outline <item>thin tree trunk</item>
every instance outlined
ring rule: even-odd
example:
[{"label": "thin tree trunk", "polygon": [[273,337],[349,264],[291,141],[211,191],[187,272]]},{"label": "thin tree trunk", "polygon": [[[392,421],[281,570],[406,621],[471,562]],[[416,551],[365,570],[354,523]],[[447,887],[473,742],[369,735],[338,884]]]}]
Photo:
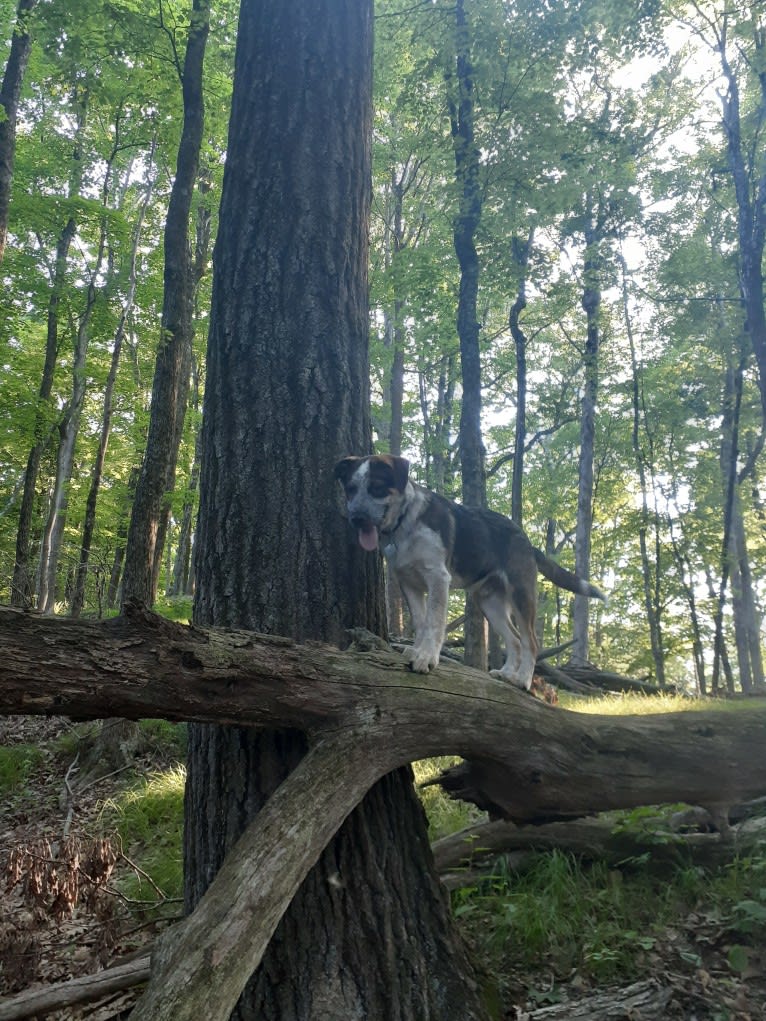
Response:
[{"label": "thin tree trunk", "polygon": [[116,543],[106,596],[106,604],[108,609],[113,609],[118,605],[125,553],[125,545],[127,538],[131,507],[138,479],[139,468],[134,466],[128,478],[126,503],[116,531]]},{"label": "thin tree trunk", "polygon": [[527,238],[524,242],[515,236],[512,240],[512,250],[515,264],[518,268],[520,275],[516,297],[509,311],[509,327],[514,343],[516,355],[516,370],[517,392],[514,437],[514,449],[511,494],[511,519],[523,528],[523,509],[522,490],[527,430],[526,418],[527,370],[526,352],[527,348],[527,338],[521,327],[520,318],[527,304],[526,291],[526,278],[530,252],[535,230],[531,227]]},{"label": "thin tree trunk", "polygon": [[[749,164],[742,138],[739,83],[727,57],[727,19],[724,15],[715,47],[727,85],[727,94],[721,94],[722,110],[722,124],[727,144],[727,157],[736,195],[738,238],[738,272],[746,319],[746,331],[756,359],[764,425],[766,426],[766,310],[764,306],[763,261],[766,238],[766,177],[760,165],[763,156],[758,155],[759,165]],[[757,122],[754,128],[756,138],[762,134],[766,115],[766,72],[764,62],[766,54],[766,37],[760,31],[753,33],[760,100],[753,109]]]},{"label": "thin tree trunk", "polygon": [[[194,451],[187,489],[189,496],[183,506],[175,561],[168,591],[168,595],[191,595],[193,591],[192,564],[195,505],[195,495],[198,489],[201,459],[201,425],[197,424],[194,445]],[[202,201],[197,210],[194,264],[193,268],[195,320],[199,318],[199,295],[201,282],[208,270],[211,235],[211,213],[208,201]],[[196,414],[196,422],[200,422],[200,377],[197,359],[192,351],[191,364],[191,380],[192,406]],[[199,173],[198,190],[203,200],[210,194],[210,171],[206,168]]]},{"label": "thin tree trunk", "polygon": [[20,93],[31,47],[31,40],[28,28],[30,16],[39,0],[19,0],[7,64],[0,90],[0,107],[4,113],[0,120],[0,263],[2,263],[6,242],[11,190],[15,158],[16,134]]},{"label": "thin tree trunk", "polygon": [[[110,434],[112,413],[112,400],[122,346],[134,300],[137,281],[137,255],[145,216],[154,188],[154,181],[149,179],[134,231],[128,274],[128,287],[115,334],[110,365],[105,387],[100,438],[87,499],[77,574],[70,609],[71,616],[78,617],[84,605],[88,567],[95,525],[97,503]],[[149,165],[153,165],[156,143],[154,139],[150,152]]]},{"label": "thin tree trunk", "polygon": [[[482,212],[482,197],[479,176],[479,153],[474,136],[474,73],[470,53],[470,30],[463,0],[456,0],[456,57],[455,94],[449,97],[451,124],[459,198],[459,210],[453,226],[454,245],[460,268],[460,278],[457,317],[457,329],[460,345],[462,394],[459,436],[462,476],[462,499],[468,506],[486,506],[485,456],[481,425],[481,405],[482,401],[478,311],[479,262],[475,239]],[[465,662],[480,669],[487,668],[487,624],[477,604],[470,594],[466,597]]]},{"label": "thin tree trunk", "polygon": [[[59,346],[59,307],[65,286],[68,253],[76,231],[76,220],[70,216],[58,239],[47,313],[46,345],[43,369],[39,392],[34,434],[35,439],[27,461],[16,542],[16,551],[11,589],[11,605],[31,607],[34,601],[34,590],[31,567],[32,551],[32,527],[37,483],[42,454],[50,439],[52,430],[50,401]],[[75,89],[73,101],[77,118],[77,126],[68,191],[70,198],[79,195],[82,181],[81,135],[84,128],[87,109],[87,93],[79,95]]]},{"label": "thin tree trunk", "polygon": [[184,118],[175,176],[167,212],[164,247],[164,291],[160,338],[153,381],[149,430],[129,528],[122,587],[123,598],[136,597],[150,605],[155,601],[159,563],[162,552],[161,536],[167,524],[166,494],[173,488],[178,451],[188,395],[193,327],[194,283],[188,237],[191,204],[198,171],[204,124],[204,106],[202,84],[204,57],[209,27],[209,0],[193,0],[187,45],[181,77],[184,109]]},{"label": "thin tree trunk", "polygon": [[[86,304],[80,316],[74,344],[71,395],[59,424],[60,443],[57,455],[56,472],[48,519],[43,534],[40,556],[40,584],[38,605],[41,612],[52,613],[55,608],[58,565],[68,506],[68,492],[72,474],[75,449],[87,384],[86,365],[90,336],[91,320],[98,296],[96,282],[99,277],[106,247],[106,216],[101,221],[99,243],[86,294]],[[111,158],[107,162],[102,196],[105,209],[108,203],[112,166],[120,139],[116,139]]]},{"label": "thin tree trunk", "polygon": [[[599,234],[596,211],[593,207],[593,196],[589,195],[587,199],[585,238],[584,283],[582,306],[586,314],[586,340],[583,358],[584,377],[581,407],[577,518],[575,545],[575,571],[583,580],[590,578],[591,538],[593,511],[595,425],[598,386],[598,362],[600,339],[599,313],[601,304]],[[582,665],[588,662],[589,654],[588,626],[589,622],[589,599],[577,594],[574,598],[572,664]]]},{"label": "thin tree trunk", "polygon": [[691,626],[692,646],[698,692],[703,697],[707,694],[707,682],[703,640],[695,592],[694,573],[675,533],[674,519],[671,514],[668,523],[672,550],[678,573],[678,577],[684,593],[689,611],[689,618]]},{"label": "thin tree trunk", "polygon": [[760,646],[760,629],[757,615],[751,570],[749,562],[737,465],[739,424],[743,384],[744,357],[740,357],[735,367],[728,356],[725,374],[724,408],[722,430],[721,463],[726,511],[725,515],[727,572],[731,585],[734,632],[741,690],[746,693],[763,683],[763,664]]},{"label": "thin tree trunk", "polygon": [[661,612],[662,604],[660,587],[661,571],[657,515],[655,510],[653,523],[655,540],[655,555],[653,565],[650,560],[647,541],[650,521],[649,488],[647,477],[647,467],[651,467],[651,460],[648,465],[641,440],[642,426],[650,452],[650,458],[653,457],[653,441],[643,401],[642,385],[632,325],[628,296],[627,269],[625,262],[621,257],[623,310],[631,357],[633,419],[632,428],[632,446],[638,472],[641,497],[641,514],[639,528],[639,547],[641,556],[644,603],[649,628],[651,649],[657,683],[662,687],[666,685]]}]

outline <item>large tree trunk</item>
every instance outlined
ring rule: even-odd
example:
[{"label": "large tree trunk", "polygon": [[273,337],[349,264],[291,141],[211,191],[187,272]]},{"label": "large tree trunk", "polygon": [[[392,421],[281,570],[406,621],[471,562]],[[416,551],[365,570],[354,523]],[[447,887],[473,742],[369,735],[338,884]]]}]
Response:
[{"label": "large tree trunk", "polygon": [[[195,621],[340,643],[351,624],[384,630],[380,564],[361,550],[339,512],[342,501],[331,468],[340,456],[370,448],[367,280],[370,159],[372,3],[355,0],[284,4],[279,0],[245,0],[240,13],[231,122],[217,242],[203,421],[203,452],[197,544]],[[441,1018],[482,1018],[460,946],[453,937],[434,875],[421,812],[406,769],[380,782],[304,880],[233,1015],[236,1019]],[[272,719],[278,730],[191,728],[185,838],[187,907],[197,905],[251,817],[256,830],[274,813],[275,786],[293,784],[311,762],[298,719]],[[317,846],[287,838],[300,860],[295,875],[303,878],[341,818],[378,775],[369,774],[369,755],[353,753],[334,798],[322,800],[324,836]],[[263,945],[243,940],[236,952],[246,967],[257,965]],[[257,897],[260,881],[254,880],[247,897]],[[383,772],[406,761],[392,758]]]},{"label": "large tree trunk", "polygon": [[209,28],[209,0],[193,0],[189,32],[181,77],[184,109],[184,118],[174,181],[167,212],[164,242],[164,287],[160,337],[153,381],[149,427],[146,447],[136,490],[128,535],[123,576],[123,598],[136,597],[149,604],[154,601],[166,519],[165,497],[173,485],[189,387],[193,328],[194,276],[189,241],[189,225],[194,186],[197,179],[204,124],[203,75],[204,56]]},{"label": "large tree trunk", "polygon": [[31,47],[31,42],[28,26],[29,18],[38,0],[19,0],[16,12],[16,22],[12,34],[10,51],[0,91],[0,107],[4,113],[0,120],[0,264],[3,258],[6,241],[11,189],[15,157],[16,131],[20,93]]}]

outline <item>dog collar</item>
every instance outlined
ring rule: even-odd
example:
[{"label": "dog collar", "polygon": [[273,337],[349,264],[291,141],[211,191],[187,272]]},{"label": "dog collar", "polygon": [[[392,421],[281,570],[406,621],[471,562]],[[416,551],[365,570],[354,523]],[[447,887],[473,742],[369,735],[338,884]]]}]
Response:
[{"label": "dog collar", "polygon": [[408,504],[402,511],[397,520],[393,528],[385,530],[381,528],[380,531],[383,536],[390,537],[396,532],[403,520],[409,508]]}]

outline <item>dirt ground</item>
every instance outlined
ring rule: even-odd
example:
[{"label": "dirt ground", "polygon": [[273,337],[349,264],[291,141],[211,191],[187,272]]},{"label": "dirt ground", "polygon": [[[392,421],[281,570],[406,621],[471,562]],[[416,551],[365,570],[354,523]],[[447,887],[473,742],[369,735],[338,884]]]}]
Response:
[{"label": "dirt ground", "polygon": [[[131,781],[161,765],[144,754],[132,768],[83,784],[69,741],[65,753],[57,740],[74,729],[66,719],[23,718],[0,719],[0,745],[33,744],[43,749],[42,759],[25,782],[26,793],[15,794],[0,810],[0,998],[56,983],[144,955],[163,924],[137,915],[112,893],[115,878],[130,866],[119,860],[103,883],[111,864],[108,851],[98,844],[94,857],[92,842],[103,801],[119,793]],[[626,1004],[621,1013],[622,990],[597,990],[575,973],[563,984],[543,960],[533,971],[507,962],[502,1016],[510,1021],[604,1017],[617,1021],[764,1021],[766,1017],[766,947],[740,948],[736,971],[731,968],[732,939],[725,920],[699,910],[683,920],[647,951],[645,976],[670,994],[663,1012],[653,1017]],[[140,991],[135,989],[111,995],[103,1001],[78,1008],[71,1007],[45,1015],[48,1021],[103,1021],[127,1017]],[[80,852],[79,867],[91,870],[98,880],[96,893],[83,881],[75,892],[68,869],[47,864],[61,855],[63,847]],[[607,992],[614,1012],[598,1015],[593,996]],[[21,882],[5,884],[11,872],[16,879],[22,873]],[[578,1013],[577,1004],[584,1008],[590,1002],[591,1014]]]}]

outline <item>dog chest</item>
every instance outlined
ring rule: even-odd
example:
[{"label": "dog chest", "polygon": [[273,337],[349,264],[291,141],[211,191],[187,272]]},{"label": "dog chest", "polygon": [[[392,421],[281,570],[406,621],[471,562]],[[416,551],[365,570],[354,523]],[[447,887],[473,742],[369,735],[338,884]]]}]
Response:
[{"label": "dog chest", "polygon": [[448,575],[447,560],[447,552],[440,535],[429,528],[421,525],[404,535],[398,535],[395,541],[388,543],[383,549],[388,566],[400,580],[423,591],[427,591],[435,579]]}]

